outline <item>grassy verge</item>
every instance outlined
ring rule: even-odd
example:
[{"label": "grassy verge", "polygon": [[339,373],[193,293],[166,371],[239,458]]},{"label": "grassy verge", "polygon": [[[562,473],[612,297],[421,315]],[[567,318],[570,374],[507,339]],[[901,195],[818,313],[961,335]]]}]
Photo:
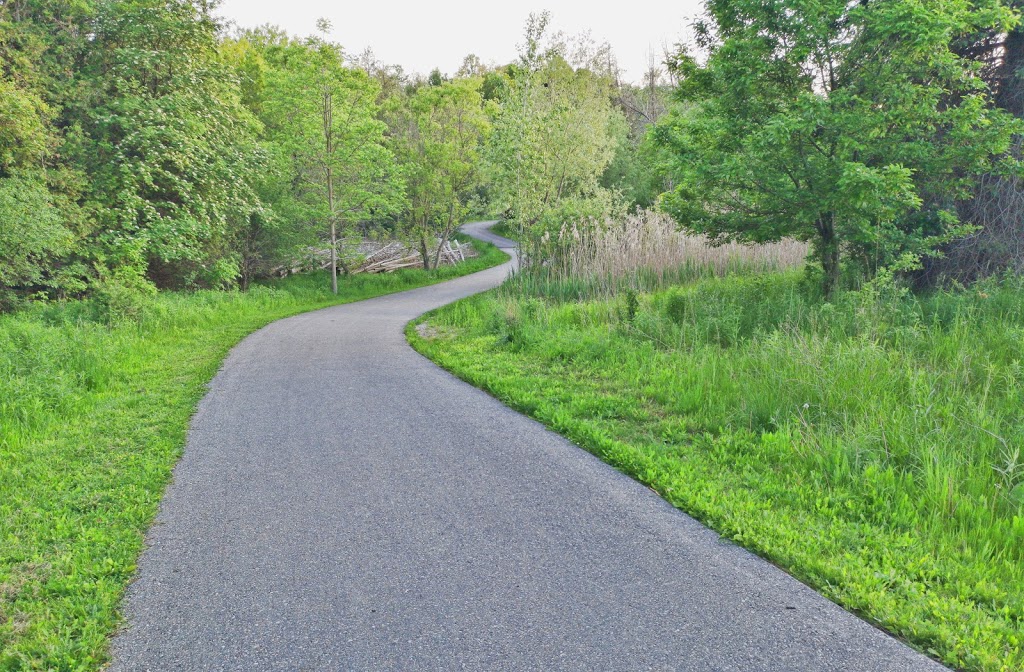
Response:
[{"label": "grassy verge", "polygon": [[40,306],[0,318],[0,670],[94,670],[104,663],[108,638],[117,624],[119,599],[131,577],[148,527],[183,446],[190,416],[227,351],[245,335],[276,319],[314,309],[422,286],[496,265],[508,258],[493,246],[477,244],[483,255],[456,267],[341,279],[340,296],[330,295],[327,275],[297,277],[253,289],[248,293],[204,292],[160,295],[133,306],[134,320],[111,324],[97,318],[103,311],[93,302]]},{"label": "grassy verge", "polygon": [[517,240],[519,235],[519,231],[505,220],[498,221],[498,223],[491,227],[491,231],[496,234],[511,240]]},{"label": "grassy verge", "polygon": [[543,422],[644,483],[723,534],[781,566],[832,599],[954,667],[982,672],[1024,670],[1024,397],[1024,288],[1010,283],[919,298],[890,287],[851,293],[827,304],[805,296],[799,272],[702,279],[680,287],[644,294],[625,292],[617,298],[562,302],[548,286],[545,300],[533,295],[529,278],[440,309],[429,316],[431,339],[408,331],[415,347],[450,371]]}]

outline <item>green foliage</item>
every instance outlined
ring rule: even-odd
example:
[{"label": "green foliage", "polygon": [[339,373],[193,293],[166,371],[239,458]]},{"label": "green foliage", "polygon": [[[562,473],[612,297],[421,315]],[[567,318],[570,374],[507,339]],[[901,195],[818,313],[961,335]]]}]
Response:
[{"label": "green foliage", "polygon": [[[385,127],[379,118],[380,87],[364,71],[346,66],[340,48],[321,39],[296,40],[271,27],[226,40],[212,12],[217,4],[198,0],[64,0],[60,2],[24,1],[0,4],[0,181],[18,179],[4,187],[3,237],[9,269],[0,289],[5,296],[65,296],[105,284],[129,262],[152,283],[164,288],[245,286],[275,265],[294,259],[296,249],[320,245],[332,224],[346,232],[356,225],[388,218],[402,207],[401,179],[383,142]],[[329,92],[334,122],[324,135],[322,107]],[[24,210],[30,200],[32,206],[50,203],[26,219]],[[30,184],[19,205],[9,195]],[[336,193],[334,205],[325,193],[329,183]]]},{"label": "green foliage", "polygon": [[71,207],[67,199],[56,193],[54,181],[61,174],[46,170],[57,141],[51,129],[53,112],[37,95],[13,82],[0,79],[0,310],[15,305],[17,295],[42,290],[54,285],[59,276],[53,267],[54,260],[68,253],[74,241],[74,234],[68,227]]},{"label": "green foliage", "polygon": [[252,96],[266,128],[267,146],[276,170],[264,183],[263,192],[291,224],[291,243],[334,243],[338,232],[349,233],[357,223],[383,219],[399,211],[404,203],[404,184],[393,155],[385,144],[386,125],[380,118],[380,84],[361,69],[345,67],[340,47],[319,39],[300,41],[257,30],[244,39],[260,53],[262,86]]},{"label": "green foliage", "polygon": [[403,170],[407,188],[406,227],[420,245],[425,268],[436,266],[441,247],[434,248],[434,238],[439,239],[442,247],[469,213],[471,201],[481,183],[481,152],[491,129],[490,115],[494,107],[483,103],[480,78],[463,78],[418,89],[412,96],[399,102],[390,119],[392,147]]},{"label": "green foliage", "polygon": [[726,536],[778,564],[825,595],[956,668],[978,672],[1007,672],[1024,667],[1024,469],[1018,447],[1024,439],[1024,288],[1018,280],[917,297],[884,278],[860,292],[836,294],[830,303],[808,294],[799,272],[707,278],[656,293],[585,301],[538,299],[527,285],[513,285],[445,307],[428,316],[434,338],[407,332],[416,347],[441,365],[545,423],[647,485]]},{"label": "green foliage", "polygon": [[565,222],[555,213],[566,199],[609,201],[600,184],[600,178],[614,156],[617,125],[622,115],[613,108],[610,97],[612,80],[603,50],[572,49],[556,36],[550,40],[546,34],[549,15],[533,15],[527,25],[526,43],[519,63],[509,69],[509,79],[499,96],[501,102],[488,152],[488,159],[493,201],[497,208],[507,212],[519,227],[530,230],[544,223],[556,229]]},{"label": "green foliage", "polygon": [[151,299],[155,296],[157,289],[145,278],[144,247],[139,242],[125,251],[125,257],[111,269],[100,266],[99,277],[93,282],[92,293],[89,303],[95,310],[95,316],[97,320],[111,324],[140,319],[145,309],[151,305]]},{"label": "green foliage", "polygon": [[[0,4],[0,80],[11,81],[22,92],[29,92],[45,104],[51,116],[46,121],[46,132],[52,140],[60,141],[70,129],[66,119],[59,119],[63,106],[76,95],[78,82],[75,76],[75,69],[88,45],[90,32],[87,28],[95,13],[98,2],[94,0],[19,0]],[[74,162],[75,156],[62,156],[61,162],[69,164]],[[0,104],[0,108],[10,103],[9,99]],[[1,112],[0,118],[6,116],[6,112]],[[51,161],[59,157],[48,156]]]},{"label": "green foliage", "polygon": [[408,270],[394,274],[358,275],[343,279],[338,297],[329,293],[324,273],[260,285],[246,293],[217,291],[147,294],[138,276],[125,275],[136,267],[128,263],[102,281],[93,300],[36,305],[0,320],[0,670],[97,670],[107,661],[107,640],[117,626],[119,602],[133,574],[143,540],[184,444],[190,418],[227,351],[248,333],[276,319],[309,310],[421,286],[500,264],[508,258],[494,247],[476,241],[481,257],[436,271]]},{"label": "green foliage", "polygon": [[624,201],[634,210],[640,211],[655,207],[662,194],[671,190],[671,181],[668,176],[672,158],[671,153],[655,141],[653,133],[645,132],[637,139],[624,128],[619,133],[614,157],[602,176],[601,181],[603,187],[620,193]]},{"label": "green foliage", "polygon": [[645,84],[641,86],[620,82],[613,99],[623,114],[614,120],[616,143],[615,155],[602,177],[602,186],[619,191],[632,210],[641,211],[654,208],[661,194],[673,188],[667,171],[671,154],[656,142],[651,130],[669,111],[674,90],[663,82],[664,70],[653,63],[645,75]]},{"label": "green foliage", "polygon": [[[273,137],[295,160],[294,172],[308,185],[311,206],[324,212],[323,220],[328,221],[332,216],[343,222],[352,223],[371,217],[374,212],[394,210],[401,203],[402,187],[391,154],[384,144],[386,125],[378,119],[379,109],[376,101],[380,88],[361,70],[344,67],[339,54],[332,45],[317,44],[310,46],[312,58],[283,70],[272,71],[268,76],[268,88],[274,91],[273,97],[266,103],[269,115],[274,119]],[[327,183],[323,166],[332,168],[337,206],[333,215],[325,211]],[[328,152],[323,139],[324,95],[330,95],[332,150]]]},{"label": "green foliage", "polygon": [[3,122],[0,126],[0,174],[8,174],[12,169],[29,166],[41,167],[51,151],[53,140],[48,125],[51,113],[47,105],[34,94],[21,88],[13,82],[0,80],[0,118]]},{"label": "green foliage", "polygon": [[2,294],[6,288],[43,285],[46,281],[45,273],[55,257],[65,254],[70,248],[73,240],[70,232],[65,228],[61,212],[56,205],[47,186],[37,177],[29,177],[16,174],[8,177],[0,177],[0,305],[3,301]]},{"label": "green foliage", "polygon": [[681,97],[694,103],[657,128],[657,139],[675,154],[673,175],[679,183],[665,204],[681,223],[720,238],[764,241],[789,236],[812,242],[827,293],[838,285],[842,266],[858,278],[895,263],[907,271],[946,242],[971,230],[956,218],[955,202],[968,196],[974,180],[1007,150],[1016,125],[1009,116],[991,108],[978,65],[955,54],[956,41],[984,27],[1004,31],[1016,18],[998,3],[891,1],[866,3],[789,1],[778,3],[709,1],[709,21],[697,26],[700,45],[711,53],[703,66],[684,53],[676,61]]},{"label": "green foliage", "polygon": [[134,0],[100,5],[84,75],[89,88],[80,113],[88,139],[85,161],[90,175],[90,198],[97,206],[104,232],[98,240],[102,252],[123,258],[119,250],[141,244],[151,277],[163,286],[191,285],[220,286],[233,282],[238,274],[237,257],[232,248],[234,230],[262,205],[252,187],[262,162],[256,141],[260,126],[242,105],[236,82],[216,56],[216,27],[203,3]]}]

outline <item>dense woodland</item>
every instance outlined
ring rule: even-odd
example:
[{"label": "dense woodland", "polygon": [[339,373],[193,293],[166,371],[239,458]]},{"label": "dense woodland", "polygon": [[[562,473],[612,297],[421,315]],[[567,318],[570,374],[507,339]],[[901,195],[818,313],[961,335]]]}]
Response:
[{"label": "dense woodland", "polygon": [[550,33],[546,14],[530,18],[517,62],[490,68],[471,55],[457,73],[418,77],[327,41],[325,23],[314,37],[297,38],[272,27],[232,30],[217,18],[215,2],[152,0],[15,0],[0,4],[0,224],[0,293],[8,309],[24,299],[78,297],[92,290],[146,292],[155,288],[244,286],[273,267],[313,249],[335,249],[343,273],[356,237],[382,231],[414,240],[428,265],[437,246],[470,211],[501,213],[535,239],[568,223],[608,221],[637,208],[661,207],[684,227],[724,240],[765,241],[788,237],[809,241],[824,291],[857,283],[886,267],[931,284],[945,278],[968,279],[1021,264],[1019,156],[1021,43],[1014,3],[996,0],[941,2],[710,2],[692,41],[653,67],[639,86],[622,83],[608,46]]}]

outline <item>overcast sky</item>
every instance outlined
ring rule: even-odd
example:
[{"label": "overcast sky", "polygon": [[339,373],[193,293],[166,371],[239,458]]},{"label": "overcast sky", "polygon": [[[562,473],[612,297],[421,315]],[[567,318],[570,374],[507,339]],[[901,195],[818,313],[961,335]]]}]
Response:
[{"label": "overcast sky", "polygon": [[648,67],[649,54],[653,51],[660,62],[663,47],[680,41],[690,20],[698,14],[702,0],[631,0],[612,2],[577,0],[528,0],[521,4],[513,0],[482,1],[456,0],[361,0],[357,2],[332,2],[325,0],[224,0],[219,12],[243,28],[269,23],[279,25],[295,35],[314,34],[317,18],[326,17],[333,23],[332,39],[342,44],[348,53],[355,56],[370,46],[380,61],[402,65],[407,71],[426,74],[436,66],[449,75],[458,69],[465,55],[473,52],[486,63],[507,63],[516,56],[516,45],[522,42],[523,25],[530,12],[552,11],[552,29],[574,34],[589,30],[597,41],[609,41],[627,80],[638,81]]}]

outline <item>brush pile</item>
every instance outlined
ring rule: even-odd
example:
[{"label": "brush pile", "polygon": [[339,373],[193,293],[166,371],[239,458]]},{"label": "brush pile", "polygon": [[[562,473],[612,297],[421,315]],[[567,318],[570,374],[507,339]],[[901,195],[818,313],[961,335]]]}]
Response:
[{"label": "brush pile", "polygon": [[[365,252],[361,263],[352,267],[351,273],[383,273],[392,272],[405,268],[423,268],[423,257],[419,251],[401,242],[393,241],[375,250]],[[461,243],[457,241],[449,241],[443,244],[437,240],[430,255],[435,258],[437,266],[453,265],[477,255],[471,243]],[[440,254],[436,253],[440,247]],[[436,264],[432,258],[432,265]]]},{"label": "brush pile", "polygon": [[[408,268],[423,268],[423,257],[419,250],[401,241],[381,241],[363,240],[350,247],[351,252],[344,256],[349,274],[366,273],[389,273]],[[440,240],[435,240],[430,250],[431,266],[453,265],[479,255],[471,243],[452,240],[442,244]],[[330,268],[330,251],[320,248],[309,248],[291,263],[273,270],[273,274],[282,277],[295,274]]]}]

